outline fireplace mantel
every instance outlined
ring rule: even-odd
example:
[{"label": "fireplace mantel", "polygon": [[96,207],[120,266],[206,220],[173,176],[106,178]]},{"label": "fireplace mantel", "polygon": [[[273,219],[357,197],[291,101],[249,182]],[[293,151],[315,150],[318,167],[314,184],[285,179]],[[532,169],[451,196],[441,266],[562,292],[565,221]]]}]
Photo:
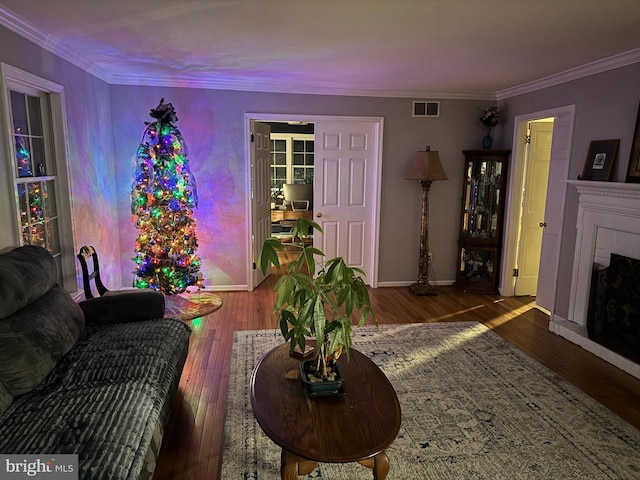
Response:
[{"label": "fireplace mantel", "polygon": [[[577,180],[573,181],[567,181],[567,183],[574,186],[580,195],[596,197],[608,197],[621,199],[621,206],[629,205],[628,200],[632,200],[640,201],[640,184],[630,183],[592,181]],[[640,216],[640,213],[635,214]]]},{"label": "fireplace mantel", "polygon": [[592,268],[595,262],[603,267],[609,266],[610,254],[614,253],[634,258],[640,258],[640,184],[635,184],[616,182],[568,181],[567,183],[575,187],[579,194],[579,202],[576,226],[577,231],[569,307],[568,320],[552,318],[550,329],[624,370],[640,378],[640,366],[588,339],[586,325]]}]

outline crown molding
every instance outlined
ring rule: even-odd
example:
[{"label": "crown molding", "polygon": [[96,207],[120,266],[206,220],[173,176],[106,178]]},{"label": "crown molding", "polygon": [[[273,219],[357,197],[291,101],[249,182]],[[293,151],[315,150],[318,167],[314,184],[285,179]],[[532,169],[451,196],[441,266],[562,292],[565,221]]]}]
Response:
[{"label": "crown molding", "polygon": [[325,95],[373,97],[448,99],[483,100],[496,101],[495,93],[487,92],[440,92],[418,91],[397,91],[366,89],[354,89],[328,86],[296,85],[273,82],[256,82],[250,79],[224,78],[206,76],[194,77],[148,75],[133,73],[125,75],[115,74],[110,75],[109,84],[124,85],[166,87],[178,87],[274,93]]},{"label": "crown molding", "polygon": [[31,24],[25,21],[19,16],[4,6],[0,4],[0,25],[15,33],[42,48],[69,62],[87,72],[107,82],[108,83],[109,74],[102,68],[87,58],[79,55],[59,43],[56,37],[44,33],[37,29]]},{"label": "crown molding", "polygon": [[104,81],[109,84],[212,89],[280,93],[374,97],[446,99],[496,101],[531,92],[635,63],[640,62],[640,48],[597,61],[531,82],[494,92],[441,92],[419,91],[395,91],[341,88],[326,86],[290,85],[279,83],[259,83],[248,80],[222,79],[214,77],[194,78],[137,74],[125,75],[113,74],[87,57],[82,56],[62,45],[56,37],[42,32],[4,6],[0,4],[0,25]]},{"label": "crown molding", "polygon": [[496,93],[497,100],[502,100],[519,95],[543,89],[614,69],[640,62],[640,48],[602,59],[549,76],[542,78],[538,80],[501,90]]}]

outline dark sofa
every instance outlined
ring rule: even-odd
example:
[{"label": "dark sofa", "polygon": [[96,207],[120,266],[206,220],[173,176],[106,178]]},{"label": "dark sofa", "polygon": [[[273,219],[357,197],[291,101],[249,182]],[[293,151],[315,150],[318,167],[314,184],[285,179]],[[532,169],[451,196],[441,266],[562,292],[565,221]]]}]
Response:
[{"label": "dark sofa", "polygon": [[143,291],[93,299],[77,303],[57,282],[57,267],[54,259],[43,247],[23,246],[0,255],[0,454],[78,454],[80,479],[135,479],[152,477],[156,458],[188,351],[190,328],[180,320],[164,318],[164,298],[161,293]]}]

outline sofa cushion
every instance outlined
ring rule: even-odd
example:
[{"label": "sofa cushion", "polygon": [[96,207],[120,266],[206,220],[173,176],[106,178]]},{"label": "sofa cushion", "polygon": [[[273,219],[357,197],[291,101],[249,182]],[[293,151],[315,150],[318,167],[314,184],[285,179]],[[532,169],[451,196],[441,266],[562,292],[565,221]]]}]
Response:
[{"label": "sofa cushion", "polygon": [[53,368],[56,364],[73,346],[84,329],[84,315],[80,307],[62,287],[56,285],[40,298],[6,318],[0,319],[0,381],[13,397],[27,392],[37,385]]},{"label": "sofa cushion", "polygon": [[88,325],[85,332],[72,349],[56,366],[48,377],[29,393],[16,398],[0,421],[0,452],[5,454],[74,453],[79,455],[79,479],[85,480],[136,479],[150,477],[151,473],[145,473],[145,459],[158,424],[165,421],[173,401],[187,353],[191,329],[183,321],[160,318],[132,323],[104,325]]},{"label": "sofa cushion", "polygon": [[28,245],[20,247],[0,255],[0,319],[8,316],[35,301],[51,289],[57,282],[58,277],[57,266],[53,257],[47,250],[41,247]]}]

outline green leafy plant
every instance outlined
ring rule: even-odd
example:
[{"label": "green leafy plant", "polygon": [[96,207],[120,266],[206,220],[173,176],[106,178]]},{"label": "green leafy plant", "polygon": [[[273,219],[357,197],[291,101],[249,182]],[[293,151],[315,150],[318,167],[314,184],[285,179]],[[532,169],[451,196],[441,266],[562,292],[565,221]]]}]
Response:
[{"label": "green leafy plant", "polygon": [[[317,363],[317,370],[323,378],[327,378],[327,364],[344,353],[348,356],[352,341],[352,321],[361,326],[369,320],[377,326],[377,319],[371,307],[368,291],[363,279],[365,274],[361,269],[348,266],[340,256],[316,264],[315,257],[325,257],[324,253],[305,241],[314,229],[322,233],[321,227],[310,219],[300,218],[295,223],[292,229],[292,246],[301,250],[297,258],[288,265],[287,270],[277,281],[274,288],[276,298],[273,311],[277,313],[280,330],[286,342],[290,343],[290,354],[294,353],[297,347],[304,353],[306,338],[315,338],[318,350]],[[260,270],[266,274],[270,265],[280,269],[280,263],[277,252],[286,248],[278,238],[270,237],[265,242],[261,250],[258,261]]]}]

